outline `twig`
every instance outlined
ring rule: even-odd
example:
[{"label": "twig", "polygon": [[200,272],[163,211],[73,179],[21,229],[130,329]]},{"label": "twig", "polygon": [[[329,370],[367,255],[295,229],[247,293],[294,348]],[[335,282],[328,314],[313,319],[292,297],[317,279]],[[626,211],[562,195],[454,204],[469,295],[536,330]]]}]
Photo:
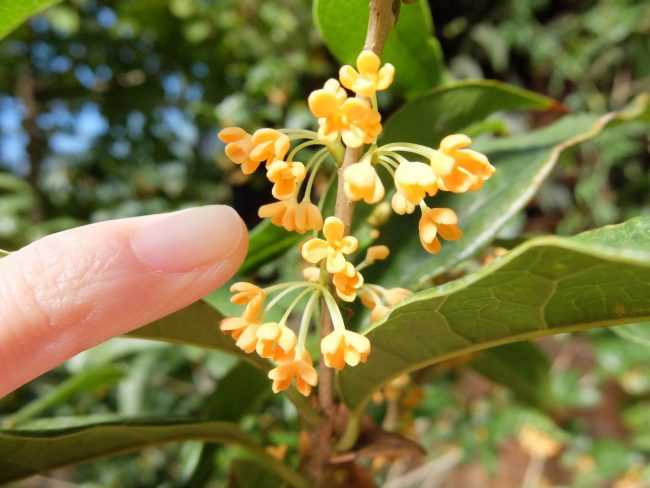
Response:
[{"label": "twig", "polygon": [[[319,380],[318,401],[321,411],[329,419],[313,436],[312,462],[310,471],[316,486],[322,486],[325,482],[324,476],[327,463],[331,453],[331,441],[334,419],[336,414],[333,370],[325,366],[322,354],[319,365]],[[395,24],[400,0],[371,0],[368,26],[364,49],[372,51],[380,57],[389,32]],[[342,163],[338,169],[338,180],[335,210],[335,216],[343,222],[346,234],[349,234],[353,217],[354,203],[347,196],[344,191],[343,173],[347,167],[359,161],[363,153],[363,146],[358,148],[346,148]],[[321,317],[321,339],[331,333],[333,329],[331,319],[327,313],[323,313]]]}]

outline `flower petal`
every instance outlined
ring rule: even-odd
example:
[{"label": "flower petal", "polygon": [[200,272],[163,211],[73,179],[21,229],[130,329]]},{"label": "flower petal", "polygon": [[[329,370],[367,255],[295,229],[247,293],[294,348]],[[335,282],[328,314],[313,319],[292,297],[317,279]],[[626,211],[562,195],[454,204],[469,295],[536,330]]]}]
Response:
[{"label": "flower petal", "polygon": [[301,252],[304,259],[313,264],[317,263],[328,256],[328,247],[327,242],[321,239],[317,238],[312,238],[303,245]]}]

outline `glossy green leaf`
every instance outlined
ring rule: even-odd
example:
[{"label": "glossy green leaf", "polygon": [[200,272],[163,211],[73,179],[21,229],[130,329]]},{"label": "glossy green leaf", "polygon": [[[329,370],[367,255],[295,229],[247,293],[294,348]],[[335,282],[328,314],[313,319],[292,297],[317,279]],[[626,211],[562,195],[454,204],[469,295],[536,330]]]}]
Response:
[{"label": "glossy green leaf", "polygon": [[549,359],[541,349],[531,342],[517,342],[485,350],[478,353],[478,357],[472,361],[471,366],[477,371],[489,379],[507,387],[522,401],[542,409],[550,407],[553,403],[550,382],[549,370],[551,365]]},{"label": "glossy green leaf", "polygon": [[547,110],[559,107],[558,101],[518,87],[492,80],[475,80],[458,82],[438,87],[404,104],[386,120],[380,143],[397,142],[407,142],[416,143],[435,148],[444,136],[457,132],[468,126],[482,121],[489,115],[497,111],[514,110]]},{"label": "glossy green leaf", "polygon": [[372,352],[367,363],[353,368],[346,368],[339,376],[340,391],[344,402],[359,414],[375,390],[401,374],[459,355],[509,343],[553,334],[650,320],[650,218],[640,218],[573,238],[543,237],[533,239],[511,251],[497,262],[459,280],[416,294],[399,305],[366,333],[372,344]]},{"label": "glossy green leaf", "polygon": [[204,422],[188,420],[146,420],[142,419],[117,422],[91,424],[70,428],[40,430],[0,430],[0,482],[14,481],[64,467],[87,462],[96,459],[138,450],[150,446],[192,440],[239,445],[251,451],[258,457],[264,459],[266,466],[282,479],[297,487],[308,486],[305,480],[288,466],[272,458],[247,434],[234,424],[225,422]]},{"label": "glossy green leaf", "polygon": [[141,328],[135,330],[126,335],[129,337],[155,340],[196,346],[219,350],[235,355],[259,368],[264,370],[268,370],[268,363],[256,356],[247,354],[235,346],[234,341],[219,330],[219,323],[225,317],[213,307],[200,300],[181,310]]},{"label": "glossy green leaf", "polygon": [[[491,241],[502,226],[528,203],[551,171],[562,153],[570,148],[595,137],[609,125],[618,122],[646,118],[648,107],[648,97],[640,97],[625,111],[612,113],[599,117],[588,115],[573,115],[564,117],[553,125],[522,135],[500,138],[475,145],[475,149],[486,153],[498,170],[492,179],[488,180],[480,191],[461,194],[440,193],[431,199],[431,206],[452,208],[458,215],[463,237],[457,241],[443,242],[442,251],[432,256],[425,252],[420,245],[417,229],[417,215],[405,216],[392,216],[382,231],[382,243],[387,244],[392,250],[390,265],[370,267],[363,275],[370,282],[378,282],[391,286],[403,285],[410,286],[446,271],[456,264],[473,255]],[[456,125],[447,132],[456,130]]]},{"label": "glossy green leaf", "polygon": [[[127,337],[164,341],[214,349],[226,352],[239,357],[262,371],[268,371],[271,367],[271,363],[254,354],[247,354],[235,346],[234,341],[219,330],[218,324],[224,317],[214,307],[202,301],[199,301],[181,310],[148,325],[130,332]],[[307,423],[316,424],[320,422],[320,417],[305,398],[293,388],[285,391],[286,395],[296,407]]]},{"label": "glossy green leaf", "polygon": [[[382,57],[382,61],[392,63],[396,69],[395,80],[390,90],[397,90],[410,96],[420,93],[440,83],[443,68],[441,50],[438,42],[433,35],[433,25],[428,5],[424,0],[419,0],[411,4],[402,4],[396,26],[389,33]],[[314,4],[314,15],[316,24],[328,48],[341,64],[356,65],[356,58],[363,48],[368,23],[369,11],[368,2],[356,0],[316,0]]]},{"label": "glossy green leaf", "polygon": [[31,16],[38,13],[47,7],[59,2],[61,0],[0,0],[0,39],[4,38],[6,35]]}]

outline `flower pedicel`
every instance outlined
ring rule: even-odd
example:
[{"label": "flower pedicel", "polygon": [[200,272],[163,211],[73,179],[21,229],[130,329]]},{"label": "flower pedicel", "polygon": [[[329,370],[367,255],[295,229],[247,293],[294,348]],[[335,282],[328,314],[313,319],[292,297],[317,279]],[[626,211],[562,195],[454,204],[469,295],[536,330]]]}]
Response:
[{"label": "flower pedicel", "polygon": [[[382,129],[375,92],[389,88],[396,72],[391,64],[381,65],[380,59],[372,51],[363,51],[357,58],[356,67],[342,66],[338,80],[331,79],[308,97],[309,108],[318,121],[318,132],[300,129],[260,129],[251,134],[238,127],[225,128],[219,134],[227,155],[247,175],[264,165],[276,201],[259,208],[260,218],[270,218],[273,224],[301,234],[311,232],[312,236],[300,245],[301,256],[311,265],[303,271],[304,281],[282,283],[263,288],[242,281],[231,286],[233,303],[246,307],[241,316],[223,319],[220,326],[223,332],[231,335],[240,349],[272,360],[277,366],[269,372],[274,393],[286,389],[295,381],[298,391],[307,397],[318,382],[318,375],[306,347],[306,340],[318,306],[324,304],[322,312],[330,315],[334,330],[321,340],[320,348],[325,366],[339,370],[365,362],[371,352],[371,343],[366,337],[346,328],[336,297],[346,303],[358,299],[371,311],[371,320],[378,320],[412,292],[403,288],[388,289],[365,281],[361,272],[364,268],[389,257],[389,249],[384,245],[370,245],[363,260],[355,266],[352,259],[360,244],[354,236],[346,235],[344,223],[333,215],[323,219],[321,208],[311,201],[314,181],[319,170],[326,164],[335,170],[342,162],[343,146],[366,149],[359,161],[347,167],[343,174],[344,194],[353,202],[362,200],[368,204],[378,204],[385,198],[386,190],[377,169],[386,171],[394,183],[395,190],[390,199],[392,210],[400,215],[413,213],[419,207],[421,214],[418,229],[421,244],[428,253],[437,253],[442,247],[441,239],[456,240],[462,237],[456,213],[450,208],[429,207],[425,201],[440,192],[459,193],[478,190],[496,171],[484,155],[469,148],[472,139],[461,133],[444,137],[437,149],[404,142],[379,145],[377,139]],[[294,296],[279,322],[265,321],[266,314],[288,296]],[[297,335],[287,324],[287,320],[299,304],[306,301]],[[294,158],[304,150],[312,150],[312,156],[304,163]],[[357,97],[351,97],[345,89],[351,90]]]}]

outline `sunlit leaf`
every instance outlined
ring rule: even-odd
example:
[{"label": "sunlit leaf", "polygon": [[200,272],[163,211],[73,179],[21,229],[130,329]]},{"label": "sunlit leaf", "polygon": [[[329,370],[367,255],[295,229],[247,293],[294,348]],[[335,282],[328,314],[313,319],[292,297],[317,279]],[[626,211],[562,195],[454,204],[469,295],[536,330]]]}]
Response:
[{"label": "sunlit leaf", "polygon": [[[392,63],[396,69],[395,80],[390,90],[398,90],[410,96],[423,92],[439,83],[442,76],[442,56],[439,44],[433,35],[433,25],[427,1],[419,0],[411,4],[402,4],[397,24],[389,34],[382,57],[382,61]],[[369,14],[368,3],[363,1],[335,0],[317,0],[314,4],[314,17],[319,30],[327,46],[340,63],[355,65],[357,55],[363,49]]]},{"label": "sunlit leaf", "polygon": [[0,0],[0,39],[4,38],[6,35],[31,16],[38,13],[47,7],[59,2],[61,0]]}]

